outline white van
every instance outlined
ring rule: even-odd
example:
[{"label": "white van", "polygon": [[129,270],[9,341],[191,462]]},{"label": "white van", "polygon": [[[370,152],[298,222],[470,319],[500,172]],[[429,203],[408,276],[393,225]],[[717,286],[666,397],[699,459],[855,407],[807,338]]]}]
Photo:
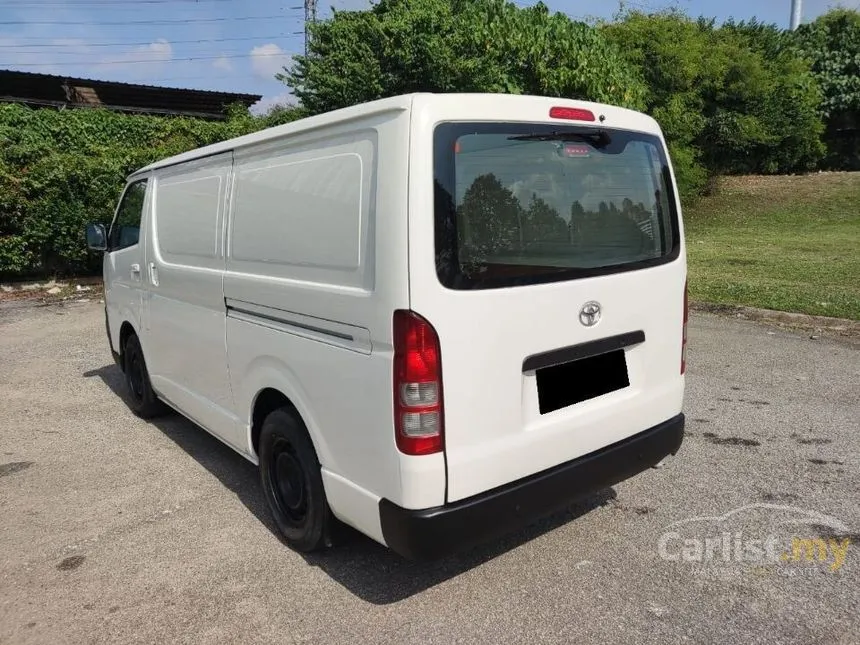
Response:
[{"label": "white van", "polygon": [[552,98],[498,95],[416,94],[385,99],[306,119],[189,152],[145,167],[131,175],[109,231],[90,224],[87,243],[104,254],[106,321],[110,346],[127,379],[132,410],[144,418],[173,407],[260,467],[262,485],[277,524],[289,544],[302,552],[327,545],[337,519],[408,557],[434,557],[501,534],[648,468],[677,451],[682,441],[686,312],[686,268],[680,207],[662,133],[651,117],[619,107]]}]

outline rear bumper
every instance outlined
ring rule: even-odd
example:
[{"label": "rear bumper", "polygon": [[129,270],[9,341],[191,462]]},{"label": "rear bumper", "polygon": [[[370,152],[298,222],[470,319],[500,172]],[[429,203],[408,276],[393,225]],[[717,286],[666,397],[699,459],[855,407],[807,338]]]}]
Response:
[{"label": "rear bumper", "polygon": [[404,509],[385,499],[380,500],[379,507],[382,535],[390,549],[408,558],[425,559],[436,558],[499,536],[570,505],[575,500],[620,482],[654,465],[668,455],[676,453],[682,444],[684,429],[684,414],[680,415],[631,437],[576,459],[520,480],[454,503],[432,508],[415,510]]}]

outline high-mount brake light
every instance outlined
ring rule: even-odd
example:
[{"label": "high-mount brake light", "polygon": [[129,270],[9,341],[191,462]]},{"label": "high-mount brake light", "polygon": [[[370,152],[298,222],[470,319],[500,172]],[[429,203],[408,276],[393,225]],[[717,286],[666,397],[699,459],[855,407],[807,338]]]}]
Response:
[{"label": "high-mount brake light", "polygon": [[570,120],[594,122],[595,120],[595,114],[589,110],[578,108],[556,106],[551,108],[549,112],[550,118]]}]

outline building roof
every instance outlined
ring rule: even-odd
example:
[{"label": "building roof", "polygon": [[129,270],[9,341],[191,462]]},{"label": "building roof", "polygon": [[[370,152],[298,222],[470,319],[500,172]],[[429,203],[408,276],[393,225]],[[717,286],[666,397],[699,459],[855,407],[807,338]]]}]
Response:
[{"label": "building roof", "polygon": [[226,106],[237,103],[249,107],[261,99],[261,95],[186,89],[124,83],[0,69],[0,102],[13,102],[36,106],[71,107],[100,107],[116,111],[135,113],[190,116],[212,119],[223,119],[226,115]]}]

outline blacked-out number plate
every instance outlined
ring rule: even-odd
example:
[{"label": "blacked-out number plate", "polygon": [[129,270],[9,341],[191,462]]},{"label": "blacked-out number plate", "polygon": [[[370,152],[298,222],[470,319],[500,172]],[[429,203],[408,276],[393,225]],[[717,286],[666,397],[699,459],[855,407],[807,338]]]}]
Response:
[{"label": "blacked-out number plate", "polygon": [[572,361],[537,369],[536,374],[540,414],[544,414],[582,402],[629,386],[629,381],[624,348]]}]

